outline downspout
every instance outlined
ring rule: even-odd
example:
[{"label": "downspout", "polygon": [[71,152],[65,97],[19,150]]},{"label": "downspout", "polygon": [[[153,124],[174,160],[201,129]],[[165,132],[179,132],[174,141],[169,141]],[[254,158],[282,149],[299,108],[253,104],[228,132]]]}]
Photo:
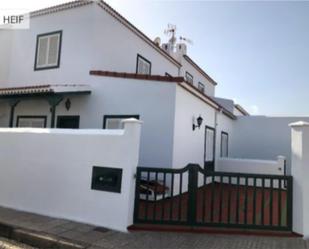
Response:
[{"label": "downspout", "polygon": [[214,154],[214,171],[216,171],[215,168],[216,168],[217,158],[216,150],[217,146],[217,135],[218,119],[218,113],[219,115],[222,111],[222,109],[220,106],[217,110],[216,108],[215,114],[215,118],[214,123],[215,121],[214,125],[215,129],[215,135],[214,133],[215,138],[213,139],[215,139]]}]

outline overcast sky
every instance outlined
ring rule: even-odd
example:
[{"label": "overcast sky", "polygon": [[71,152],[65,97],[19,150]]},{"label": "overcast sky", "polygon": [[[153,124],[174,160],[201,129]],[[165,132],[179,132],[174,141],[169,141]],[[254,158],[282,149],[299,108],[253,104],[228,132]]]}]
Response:
[{"label": "overcast sky", "polygon": [[[295,116],[300,115],[309,116],[309,6],[309,2],[304,2],[287,1],[283,2],[275,1],[271,2],[265,1],[261,2],[245,1],[234,2],[230,1],[172,1],[138,0],[133,1],[125,0],[108,0],[107,2],[152,39],[160,35],[162,42],[168,39],[163,32],[169,22],[177,26],[177,34],[191,39],[195,43],[188,46],[188,54],[194,60],[212,77],[217,81],[216,96],[231,98],[254,114],[277,115],[286,116],[291,115]],[[50,6],[68,1],[54,0],[1,0],[0,8],[24,8],[32,10]]]}]

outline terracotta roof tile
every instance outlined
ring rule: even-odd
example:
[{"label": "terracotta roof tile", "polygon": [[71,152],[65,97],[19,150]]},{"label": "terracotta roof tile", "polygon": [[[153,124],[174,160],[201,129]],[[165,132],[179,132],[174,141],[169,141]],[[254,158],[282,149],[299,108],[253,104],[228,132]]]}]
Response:
[{"label": "terracotta roof tile", "polygon": [[146,75],[133,73],[117,72],[108,71],[96,70],[91,70],[90,73],[90,75],[102,76],[112,77],[123,78],[133,79],[148,80],[156,81],[171,82],[183,82],[185,78],[181,77],[176,77],[157,75]]}]

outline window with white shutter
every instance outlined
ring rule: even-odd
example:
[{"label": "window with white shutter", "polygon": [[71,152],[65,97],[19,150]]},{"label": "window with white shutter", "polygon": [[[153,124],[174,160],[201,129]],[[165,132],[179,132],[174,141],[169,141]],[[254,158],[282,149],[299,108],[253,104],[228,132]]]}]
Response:
[{"label": "window with white shutter", "polygon": [[35,70],[58,68],[60,63],[61,40],[62,36],[62,31],[59,31],[55,32],[37,35],[37,40],[36,51],[35,62]]},{"label": "window with white shutter", "polygon": [[46,126],[46,121],[47,117],[45,116],[18,116],[17,119],[16,127],[26,127],[41,128],[45,128]]},{"label": "window with white shutter", "polygon": [[139,74],[143,74],[150,75],[151,73],[151,62],[149,61],[145,58],[138,54],[137,57],[137,62],[136,73]]},{"label": "window with white shutter", "polygon": [[131,118],[139,119],[139,115],[105,115],[104,117],[103,124],[103,128],[106,129],[123,129],[124,127],[122,121],[122,120],[126,119]]}]

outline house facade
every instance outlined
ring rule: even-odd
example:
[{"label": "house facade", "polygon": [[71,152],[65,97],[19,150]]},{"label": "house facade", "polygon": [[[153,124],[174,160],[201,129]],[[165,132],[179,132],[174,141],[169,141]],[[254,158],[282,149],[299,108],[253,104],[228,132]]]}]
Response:
[{"label": "house facade", "polygon": [[[5,62],[0,64],[0,126],[6,127],[96,128],[115,129],[122,128],[121,119],[134,117],[143,121],[139,165],[155,167],[182,167],[189,163],[196,163],[213,168],[216,158],[229,156],[229,145],[233,143],[233,129],[238,116],[245,116],[249,114],[241,107],[228,100],[216,99],[215,94],[216,82],[187,55],[185,44],[178,44],[172,49],[156,44],[112,8],[102,1],[76,1],[30,13],[30,30],[0,30],[0,56]],[[198,120],[203,120],[199,125]]]}]

